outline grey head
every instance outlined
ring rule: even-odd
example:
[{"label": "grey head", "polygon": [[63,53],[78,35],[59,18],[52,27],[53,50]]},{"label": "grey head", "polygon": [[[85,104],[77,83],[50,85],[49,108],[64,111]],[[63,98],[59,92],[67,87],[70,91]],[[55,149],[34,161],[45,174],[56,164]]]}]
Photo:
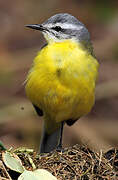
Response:
[{"label": "grey head", "polygon": [[35,24],[27,25],[27,27],[34,29],[41,30],[48,42],[53,40],[54,41],[62,41],[66,39],[72,39],[83,43],[87,49],[92,50],[92,48],[90,40],[90,35],[87,29],[84,24],[79,21],[78,19],[71,15],[67,13],[59,13],[49,18],[48,20],[41,24]]}]

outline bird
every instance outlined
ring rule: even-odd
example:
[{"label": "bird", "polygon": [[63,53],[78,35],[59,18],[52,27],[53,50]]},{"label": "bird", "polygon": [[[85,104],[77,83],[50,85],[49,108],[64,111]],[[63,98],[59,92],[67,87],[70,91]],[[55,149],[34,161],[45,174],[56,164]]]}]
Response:
[{"label": "bird", "polygon": [[40,153],[48,153],[54,150],[61,151],[63,150],[62,143],[63,128],[65,124],[70,126],[74,124],[77,120],[83,116],[87,115],[91,110],[94,104],[95,100],[95,92],[96,82],[98,75],[99,64],[94,53],[91,41],[90,34],[84,24],[71,14],[65,13],[59,13],[52,16],[41,24],[29,24],[25,27],[39,31],[43,34],[46,41],[46,43],[39,51],[33,62],[26,79],[26,83],[25,87],[26,95],[29,99],[33,105],[36,111],[39,116],[43,116],[43,122],[42,133],[40,143]]}]

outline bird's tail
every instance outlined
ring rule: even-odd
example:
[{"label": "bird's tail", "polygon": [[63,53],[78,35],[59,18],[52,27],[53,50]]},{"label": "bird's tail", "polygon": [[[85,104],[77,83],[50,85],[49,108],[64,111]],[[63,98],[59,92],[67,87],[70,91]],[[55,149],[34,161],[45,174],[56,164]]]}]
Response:
[{"label": "bird's tail", "polygon": [[[61,125],[60,125],[56,128],[50,133],[47,132],[45,125],[45,120],[44,122],[43,129],[40,145],[40,153],[46,153],[50,152],[55,149],[56,149],[60,142],[59,143],[61,136]],[[53,130],[54,126],[54,124],[52,127]]]}]

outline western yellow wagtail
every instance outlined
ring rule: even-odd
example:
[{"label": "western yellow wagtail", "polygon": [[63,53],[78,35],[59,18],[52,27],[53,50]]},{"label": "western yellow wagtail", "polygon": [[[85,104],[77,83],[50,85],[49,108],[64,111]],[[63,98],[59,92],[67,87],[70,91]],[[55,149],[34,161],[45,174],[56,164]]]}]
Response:
[{"label": "western yellow wagtail", "polygon": [[42,153],[49,152],[55,149],[62,149],[62,138],[63,126],[65,123],[70,126],[75,123],[76,120],[82,116],[86,115],[91,109],[94,104],[94,96],[95,86],[98,70],[98,63],[93,53],[92,45],[90,39],[90,35],[86,27],[77,19],[73,16],[69,14],[65,13],[61,13],[53,16],[48,19],[48,20],[41,24],[35,24],[25,25],[27,27],[41,31],[47,41],[47,43],[38,53],[35,59],[27,77],[26,84],[26,94],[32,103],[36,110],[39,116],[44,116],[44,121],[40,146],[40,152]]}]

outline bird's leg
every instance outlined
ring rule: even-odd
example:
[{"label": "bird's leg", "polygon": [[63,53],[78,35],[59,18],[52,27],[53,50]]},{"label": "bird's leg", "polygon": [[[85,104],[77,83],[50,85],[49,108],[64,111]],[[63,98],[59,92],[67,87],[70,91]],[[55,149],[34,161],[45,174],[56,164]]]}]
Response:
[{"label": "bird's leg", "polygon": [[0,142],[0,151],[7,150],[1,141]]},{"label": "bird's leg", "polygon": [[60,131],[59,140],[56,150],[59,151],[63,151],[62,144],[62,138],[63,132],[64,122],[65,121],[61,122],[61,126]]}]

